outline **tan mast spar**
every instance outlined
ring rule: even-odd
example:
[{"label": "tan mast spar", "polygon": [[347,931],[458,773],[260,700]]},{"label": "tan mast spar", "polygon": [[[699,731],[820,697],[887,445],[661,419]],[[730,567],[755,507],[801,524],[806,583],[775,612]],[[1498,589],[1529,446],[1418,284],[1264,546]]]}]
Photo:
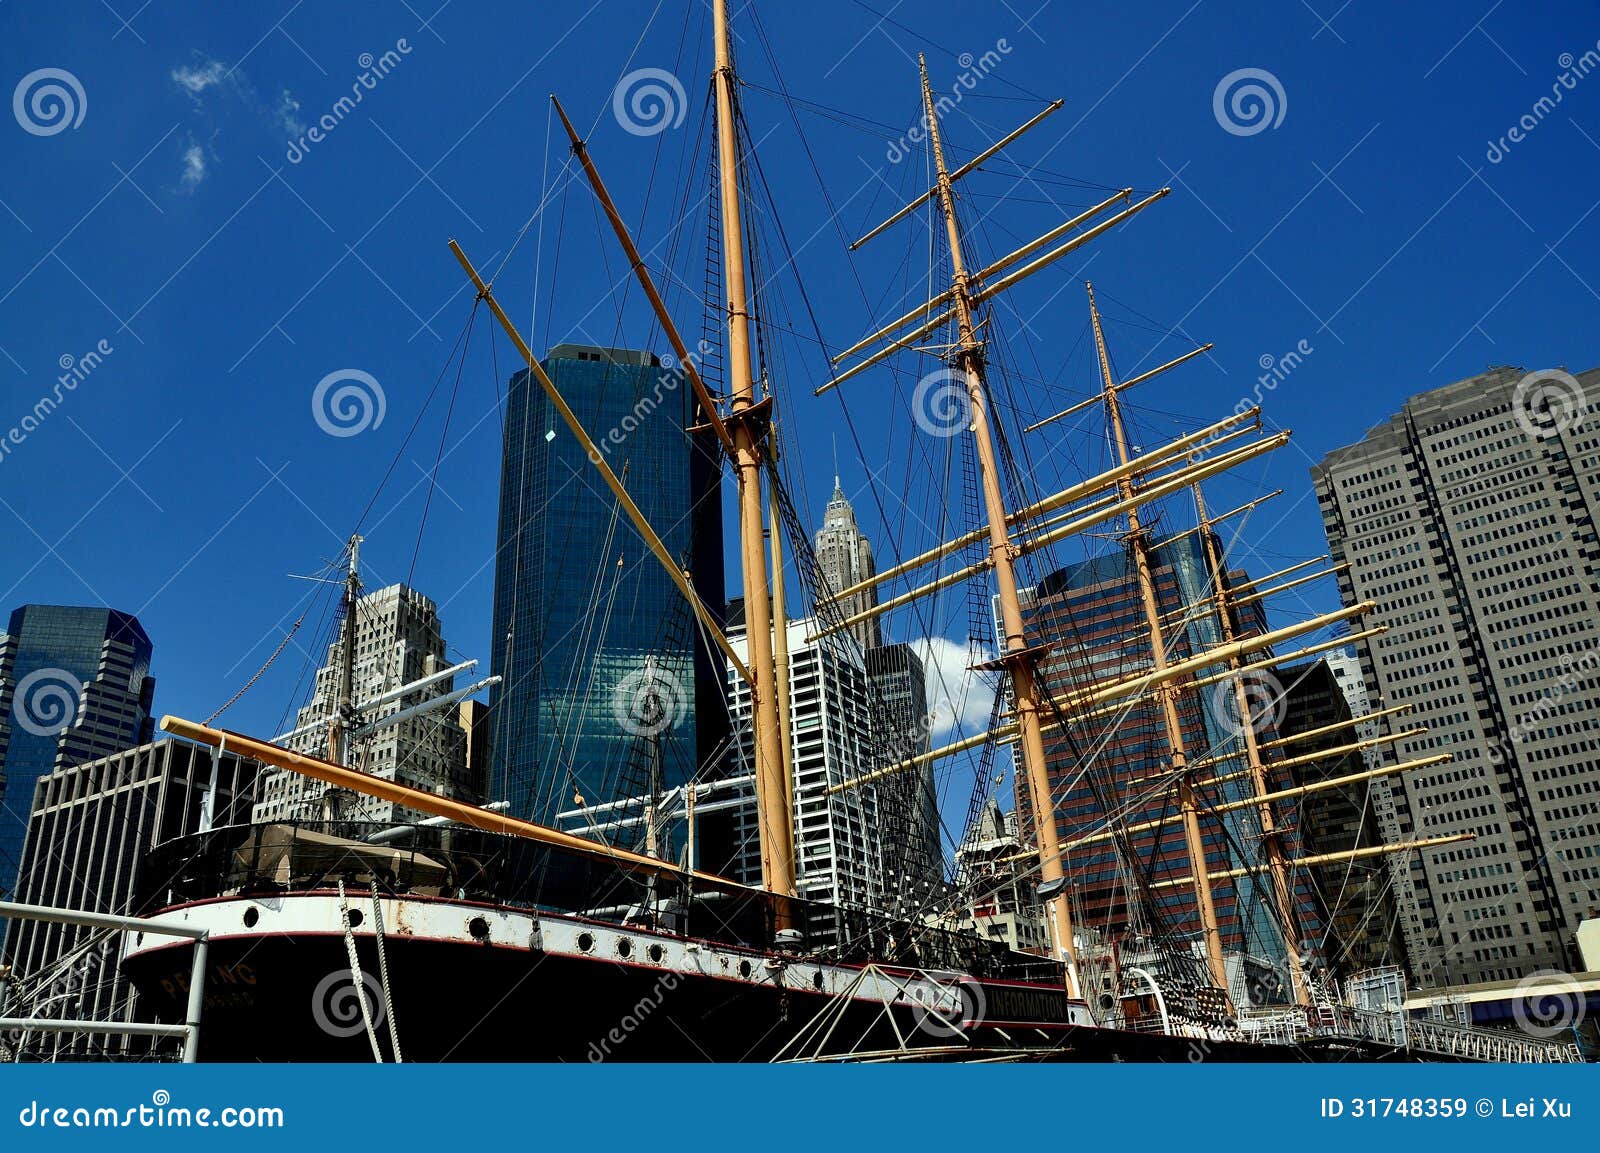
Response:
[{"label": "tan mast spar", "polygon": [[[1248,460],[1288,444],[1290,433],[1284,432],[1227,453],[1179,476],[1167,477],[1140,489],[1137,497],[1112,503],[1098,501],[1031,526],[1031,534],[1017,537],[1014,547],[1018,555],[1036,552],[1081,533],[1096,525],[1116,519],[1131,508],[1184,488],[1194,480],[1225,472]],[[981,559],[972,565],[943,575],[927,583],[818,630],[813,637],[827,636],[860,621],[883,615],[903,605],[968,578],[991,567],[991,560]]]},{"label": "tan mast spar", "polygon": [[1035,675],[1024,632],[1006,509],[1000,484],[993,432],[989,424],[982,346],[976,335],[971,288],[967,275],[950,176],[944,158],[937,115],[925,62],[919,53],[922,95],[937,177],[937,198],[945,223],[952,266],[952,292],[958,324],[958,345],[953,364],[963,374],[971,413],[971,428],[978,458],[989,527],[990,548],[1004,632],[1005,651],[1000,658],[1009,673],[1038,846],[1042,886],[1054,889],[1049,901],[1059,955],[1066,963],[1070,993],[1079,994],[1072,919],[1058,843],[1056,816],[1040,724]]},{"label": "tan mast spar", "polygon": [[[1252,789],[1259,802],[1258,817],[1269,869],[1272,888],[1284,942],[1293,998],[1301,1005],[1310,1005],[1311,996],[1300,954],[1299,922],[1287,873],[1286,858],[1272,803],[1264,799],[1268,789],[1248,694],[1243,675],[1236,675],[1232,682],[1236,712]],[[1229,593],[1217,538],[1207,517],[1201,485],[1193,485],[1202,548],[1212,585],[1216,617],[1224,644],[1236,639]],[[1243,662],[1238,656],[1227,662],[1235,673]]]},{"label": "tan mast spar", "polygon": [[787,806],[792,820],[794,783],[790,702],[790,654],[787,631],[788,617],[786,602],[785,563],[782,539],[782,522],[776,465],[778,452],[776,438],[769,440],[772,455],[773,473],[768,486],[769,510],[774,651],[774,680],[778,711],[778,724],[782,763],[790,768],[785,774]]},{"label": "tan mast spar", "polygon": [[[790,766],[783,761],[773,646],[773,625],[765,551],[762,479],[763,448],[771,406],[770,401],[756,402],[751,357],[742,212],[739,147],[734,112],[734,76],[726,0],[714,0],[715,88],[721,213],[722,261],[726,298],[731,411],[727,423],[734,441],[750,685],[755,778],[764,885],[780,897],[793,897],[796,891],[791,809],[788,805]],[[775,931],[789,929],[791,912],[786,901],[775,905]]]},{"label": "tan mast spar", "polygon": [[675,325],[641,255],[605,186],[584,142],[578,135],[559,100],[552,94],[551,101],[569,137],[572,149],[615,233],[646,296],[678,358],[678,370],[688,379],[709,427],[732,460],[735,452],[733,441],[717,410],[716,404],[699,373],[695,355],[690,352]]},{"label": "tan mast spar", "polygon": [[[1269,801],[1296,799],[1326,791],[1334,791],[1380,777],[1395,776],[1448,763],[1453,759],[1451,754],[1443,753],[1333,778],[1327,778],[1265,795]],[[1064,844],[1066,849],[1072,849],[1168,826],[1176,817],[1169,816],[1139,822],[1108,831],[1104,830],[1075,836]],[[1257,796],[1221,803],[1213,807],[1212,812],[1218,814],[1246,809],[1258,802]],[[1164,778],[1148,777],[1132,783],[1153,786]],[[1007,860],[1022,859],[1027,854],[1020,854]],[[1212,784],[1219,782],[1219,778],[1205,783]]]},{"label": "tan mast spar", "polygon": [[540,385],[652,553],[690,605],[708,634],[743,680],[750,682],[751,672],[724,634],[720,624],[700,599],[687,574],[672,556],[590,436],[495,296],[491,285],[484,280],[455,240],[450,240],[449,246],[476,289],[522,357],[535,381]]},{"label": "tan mast spar", "polygon": [[[1365,603],[1304,621],[1251,640],[1222,646],[1171,664],[1158,675],[1153,670],[1131,678],[1098,683],[1053,699],[1053,711],[1073,714],[1072,721],[1087,719],[1126,706],[1106,703],[1144,695],[1160,684],[1194,677],[1195,672],[1223,662],[1231,655],[1282,642],[1333,623],[1373,611],[1374,602]],[[1001,725],[829,787],[829,794],[847,791],[900,772],[975,748],[991,740],[1012,738],[1017,729],[1013,721]],[[1268,667],[1388,632],[1388,626],[1382,626],[1247,665],[1245,669]],[[1186,686],[1191,690],[1225,680],[1234,674],[1226,672],[1217,676],[1193,678]],[[1062,727],[1062,720],[1053,718],[1041,723],[1041,730]]]},{"label": "tan mast spar", "polygon": [[[1207,870],[1205,847],[1199,824],[1198,805],[1192,781],[1187,774],[1187,750],[1177,709],[1177,689],[1164,681],[1155,692],[1172,761],[1199,918],[1213,984],[1226,991],[1228,985],[1220,931]],[[1153,669],[1159,674],[1167,667],[1168,661],[1146,541],[1136,506],[1127,509],[1128,529],[1127,540],[1135,562],[1139,591],[1149,636]],[[1119,463],[1128,464],[1131,455],[1092,286],[1086,285],[1109,425]],[[1120,483],[1125,503],[1135,500],[1132,480],[1125,477]]]},{"label": "tan mast spar", "polygon": [[[1086,498],[1095,498],[1091,507],[1097,508],[1115,497],[1103,495],[1107,491],[1114,491],[1114,482],[1123,472],[1141,477],[1169,464],[1176,455],[1189,451],[1208,452],[1243,423],[1253,422],[1260,409],[1252,408],[1151,450],[1126,469],[1113,469],[1072,485],[1007,515],[1008,525],[1019,527],[1070,505],[1077,505],[1082,512]],[[843,600],[909,573],[981,541],[987,534],[987,528],[976,528],[834,593],[836,599]],[[1191,460],[1179,467],[1163,480],[1191,475],[1196,466]]]},{"label": "tan mast spar", "polygon": [[[701,378],[696,360],[683,340],[629,231],[576,128],[555,96],[549,96],[578,160],[632,268],[678,359],[678,365],[687,378],[709,427],[721,442],[734,466],[738,470],[741,448],[718,414],[714,399]],[[773,676],[774,696],[778,697],[778,733],[779,755],[784,771],[784,794],[791,821],[794,810],[794,775],[790,753],[789,710],[789,638],[782,569],[782,527],[778,507],[778,490],[775,479],[771,491],[771,551],[773,555],[773,617],[781,623],[773,631]],[[769,441],[776,463],[776,444]],[[747,599],[745,619],[749,620],[749,595]],[[790,848],[790,873],[794,866]],[[763,836],[767,827],[763,819]]]},{"label": "tan mast spar", "polygon": [[[1473,840],[1477,834],[1470,832],[1332,852],[1296,859],[1292,864],[1303,867],[1371,858]],[[1241,877],[1264,871],[1261,865],[1231,869],[1216,876],[1229,878]],[[1154,883],[1151,887],[1156,889],[1176,887],[1188,882],[1189,878],[1175,878]]]},{"label": "tan mast spar", "polygon": [[[354,648],[356,633],[356,617],[361,588],[359,572],[359,549],[363,538],[353,534],[348,543],[349,562],[343,597],[345,617],[342,625],[341,656],[334,711],[329,721],[328,734],[329,761],[341,765],[346,764],[348,751],[346,734],[351,725],[354,709],[353,682]],[[332,801],[331,789],[324,797],[324,809]]]},{"label": "tan mast spar", "polygon": [[511,835],[564,849],[646,875],[690,878],[723,891],[755,892],[751,887],[712,874],[690,871],[653,857],[613,847],[569,833],[333,763],[239,734],[169,715],[162,718],[160,728],[173,736],[217,748],[226,742],[227,751],[367,796],[378,798],[491,833]]}]

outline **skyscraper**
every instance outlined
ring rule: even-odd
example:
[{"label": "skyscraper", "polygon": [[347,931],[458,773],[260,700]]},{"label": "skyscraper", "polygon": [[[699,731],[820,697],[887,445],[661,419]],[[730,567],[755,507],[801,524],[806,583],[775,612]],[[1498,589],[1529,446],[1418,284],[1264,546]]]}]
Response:
[{"label": "skyscraper", "polygon": [[[871,543],[858,526],[853,508],[844,494],[840,480],[836,476],[834,491],[825,509],[823,525],[815,535],[814,547],[820,586],[836,594],[876,575],[876,571]],[[850,632],[866,651],[882,645],[880,618],[875,617],[850,626]],[[877,604],[875,590],[868,589],[840,599],[836,602],[843,617],[848,618]]]},{"label": "skyscraper", "polygon": [[[884,909],[888,900],[882,806],[890,800],[880,783],[829,794],[829,788],[862,775],[871,768],[873,710],[867,673],[860,647],[841,634],[808,641],[818,626],[815,620],[804,619],[788,623],[791,668],[790,685],[796,878],[799,893],[808,899],[858,908]],[[734,723],[734,764],[743,771],[742,803],[733,811],[733,840],[739,848],[727,877],[753,884],[761,883],[761,866],[753,785],[753,752],[749,687],[730,666],[727,671]],[[745,660],[746,639],[742,626],[729,634],[734,648]]]},{"label": "skyscraper", "polygon": [[[1151,788],[1151,779],[1171,767],[1158,703],[1145,695],[1110,714],[1047,730],[1045,743],[1059,835],[1066,846],[1120,812],[1134,829],[1123,848],[1103,837],[1066,849],[1063,865],[1084,929],[1119,935],[1128,930],[1160,929],[1190,942],[1198,940],[1201,926],[1190,876],[1188,853],[1170,789]],[[1040,664],[1041,681],[1054,697],[1090,683],[1128,679],[1150,669],[1152,656],[1133,566],[1127,553],[1113,553],[1053,572],[1021,595],[1027,642],[1051,648]],[[1201,540],[1190,535],[1154,542],[1152,564],[1158,608],[1169,624],[1168,653],[1173,663],[1222,643],[1215,615],[1199,610],[1213,595]],[[1240,723],[1228,683],[1177,697],[1179,719],[1191,761],[1209,759],[1215,767],[1197,779],[1206,805],[1248,798]],[[1282,964],[1286,948],[1267,877],[1215,879],[1212,892],[1226,951]],[[1244,807],[1201,819],[1209,873],[1253,868],[1261,829],[1254,808]],[[1241,638],[1267,631],[1260,601],[1236,609],[1235,634]],[[1307,893],[1299,893],[1302,937],[1316,941],[1315,916]],[[1034,840],[1032,809],[1025,796],[1018,802],[1023,840]],[[1258,736],[1270,739],[1273,717],[1256,718]],[[1288,856],[1296,856],[1297,834],[1292,827],[1284,832]],[[1232,573],[1230,584],[1243,583],[1243,573]],[[1019,792],[1026,793],[1026,780],[1019,774]]]},{"label": "skyscraper", "polygon": [[1448,750],[1454,762],[1389,780],[1384,836],[1389,842],[1471,832],[1474,840],[1409,853],[1399,893],[1408,954],[1418,978],[1428,984],[1495,981],[1577,963],[1573,938],[1579,920],[1600,914],[1600,683],[1600,545],[1595,516],[1600,501],[1600,372],[1496,370],[1417,396],[1357,443],[1331,453],[1311,471],[1334,560],[1349,564],[1339,579],[1344,602],[1376,601],[1378,610],[1363,623],[1391,630],[1358,644],[1367,692],[1374,701],[1415,706],[1403,724],[1429,727],[1429,734],[1397,742],[1386,755],[1402,761]]},{"label": "skyscraper", "polygon": [[[868,677],[874,745],[868,752],[868,760],[898,761],[926,752],[932,744],[925,667],[913,646],[905,642],[885,644],[879,616],[849,626],[848,633],[860,647]],[[944,865],[933,764],[896,779],[879,807],[881,824],[878,833],[884,844],[884,865],[891,875],[890,892],[921,887],[942,881]],[[873,548],[837,478],[813,544],[819,594],[839,593],[876,575]],[[843,620],[878,604],[875,588],[836,598],[827,620]]]},{"label": "skyscraper", "polygon": [[[1310,867],[1327,921],[1323,954],[1331,970],[1340,976],[1379,966],[1406,964],[1389,863],[1381,858],[1340,861]],[[1365,767],[1361,750],[1306,762],[1305,758],[1357,743],[1359,728],[1347,727],[1323,731],[1351,720],[1354,715],[1339,681],[1333,660],[1322,658],[1302,665],[1280,666],[1277,675],[1284,688],[1283,715],[1278,731],[1290,769],[1291,788],[1358,775]],[[1359,780],[1336,789],[1325,789],[1306,795],[1299,803],[1299,823],[1305,853],[1310,857],[1381,845],[1382,835],[1371,780]]]},{"label": "skyscraper", "polygon": [[[433,601],[401,583],[366,594],[357,600],[352,695],[359,712],[356,728],[449,693],[453,687],[446,679],[399,697],[390,695],[399,687],[449,667],[439,614]],[[485,787],[468,772],[467,737],[458,720],[459,710],[443,706],[437,711],[409,717],[350,742],[350,765],[386,779],[447,796],[477,799]],[[253,816],[255,822],[323,819],[328,785],[282,769],[263,775]],[[298,711],[295,731],[282,743],[298,752],[324,756],[328,746],[327,719],[336,712],[343,647],[342,639],[330,645],[326,664],[317,672],[311,701]],[[427,816],[377,798],[346,795],[325,814],[333,818],[379,822],[419,820]],[[360,709],[363,702],[380,701],[374,708]]]},{"label": "skyscraper", "polygon": [[105,608],[27,605],[14,611],[0,640],[0,894],[8,894],[17,878],[36,780],[52,771],[117,752],[152,739],[151,711],[155,680],[149,674],[153,645],[135,616]]},{"label": "skyscraper", "polygon": [[[900,642],[869,649],[863,654],[872,698],[874,722],[887,733],[887,739],[876,742],[881,751],[897,761],[917,756],[931,749],[932,725],[924,664],[911,644]],[[896,782],[897,806],[905,811],[885,822],[884,831],[891,850],[886,854],[886,865],[909,884],[939,881],[943,875],[943,856],[934,765],[930,762]]]},{"label": "skyscraper", "polygon": [[[649,794],[656,764],[665,788],[683,782],[718,755],[727,732],[721,655],[710,659],[691,610],[606,488],[542,388],[524,370],[510,380],[504,432],[492,638],[492,668],[503,680],[492,692],[489,717],[495,790],[517,815],[547,822],[581,796],[588,803]],[[672,555],[688,570],[701,600],[716,612],[724,602],[719,449],[706,433],[691,431],[698,421],[693,396],[681,369],[666,369],[648,352],[564,344],[553,348],[543,366]]]}]

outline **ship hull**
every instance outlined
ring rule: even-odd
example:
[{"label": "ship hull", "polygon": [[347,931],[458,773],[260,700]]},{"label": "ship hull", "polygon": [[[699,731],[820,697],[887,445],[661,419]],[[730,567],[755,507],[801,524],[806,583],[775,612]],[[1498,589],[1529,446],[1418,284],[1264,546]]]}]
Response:
[{"label": "ship hull", "polygon": [[[374,1041],[385,1060],[392,1060],[395,1036],[406,1061],[529,1062],[634,1062],[911,1059],[1181,1062],[1381,1059],[1382,1054],[1345,1046],[1333,1050],[1096,1028],[1085,1007],[1049,985],[984,980],[896,967],[842,965],[691,940],[645,929],[450,900],[385,899],[379,908],[330,894],[299,894],[263,901],[229,897],[163,911],[162,916],[210,929],[199,1057],[207,1061],[372,1061]],[[193,945],[147,934],[133,940],[122,965],[140,994],[141,1016],[169,1023],[183,1020]],[[355,991],[360,980],[367,1006],[365,1020]],[[381,957],[376,912],[382,913]]]}]

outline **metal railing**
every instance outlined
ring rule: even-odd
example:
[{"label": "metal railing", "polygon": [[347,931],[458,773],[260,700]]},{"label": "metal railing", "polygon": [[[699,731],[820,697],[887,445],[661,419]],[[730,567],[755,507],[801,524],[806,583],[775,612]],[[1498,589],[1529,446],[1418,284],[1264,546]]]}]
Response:
[{"label": "metal railing", "polygon": [[1410,1046],[1414,1050],[1482,1061],[1508,1063],[1553,1063],[1582,1062],[1582,1057],[1576,1045],[1513,1036],[1503,1031],[1447,1023],[1412,1019],[1408,1024]]},{"label": "metal railing", "polygon": [[[0,918],[6,918],[186,938],[194,942],[185,1024],[179,1025],[52,1018],[0,1016],[0,1029],[32,1032],[97,1033],[155,1037],[178,1037],[184,1040],[183,1062],[190,1063],[197,1061],[203,1008],[209,930],[157,918],[140,918],[0,901]],[[0,972],[0,1014],[5,1013],[7,987],[14,974]]]}]

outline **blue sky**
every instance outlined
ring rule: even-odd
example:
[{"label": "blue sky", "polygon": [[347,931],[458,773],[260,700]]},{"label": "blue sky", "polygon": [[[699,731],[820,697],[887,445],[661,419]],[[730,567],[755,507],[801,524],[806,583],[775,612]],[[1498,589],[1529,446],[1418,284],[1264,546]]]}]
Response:
[{"label": "blue sky", "polygon": [[[128,0],[44,6],[0,6],[0,77],[16,93],[0,177],[0,437],[56,390],[63,364],[109,349],[0,460],[0,608],[28,602],[105,603],[139,614],[156,643],[157,709],[204,717],[245,682],[283,637],[312,587],[290,579],[332,557],[394,462],[365,527],[373,581],[408,575],[436,455],[444,453],[412,582],[438,600],[453,649],[487,658],[499,431],[495,369],[510,373],[510,351],[479,316],[443,439],[455,344],[472,307],[447,237],[490,267],[516,245],[496,287],[539,349],[562,338],[665,347],[632,294],[611,293],[627,273],[551,136],[546,94],[562,95],[645,248],[666,259],[676,204],[702,202],[702,168],[690,170],[709,72],[702,7],[613,0],[559,5],[424,3],[209,5]],[[1303,362],[1264,397],[1271,424],[1296,429],[1295,443],[1211,494],[1219,509],[1279,486],[1236,557],[1262,572],[1324,549],[1306,466],[1393,412],[1405,397],[1499,364],[1584,369],[1600,361],[1600,74],[1577,78],[1553,109],[1534,107],[1600,38],[1600,18],[1588,4],[1163,3],[1115,4],[821,2],[737,7],[746,114],[824,341],[837,350],[894,314],[909,269],[926,274],[924,222],[908,222],[850,259],[842,246],[919,189],[921,160],[891,163],[888,143],[917,117],[915,54],[926,51],[937,89],[950,91],[967,55],[996,60],[945,124],[954,155],[969,156],[1057,96],[1066,106],[1008,152],[1037,177],[1020,183],[1004,164],[972,179],[964,204],[978,257],[995,255],[1119,187],[1175,189],[1156,208],[1018,289],[995,323],[1012,341],[1008,420],[1062,408],[1092,383],[1081,280],[1094,278],[1123,376],[1211,340],[1215,352],[1129,396],[1144,440],[1215,420],[1253,392],[1263,361],[1304,346]],[[819,519],[837,466],[882,554],[933,543],[940,496],[905,497],[932,452],[904,414],[919,368],[863,375],[844,388],[870,456],[895,462],[870,482],[833,397],[809,396],[825,372],[804,303],[790,284],[784,388],[790,459],[804,475],[803,510]],[[670,72],[686,93],[681,121],[652,136],[626,132],[612,108],[619,80],[646,67]],[[329,436],[313,416],[318,383],[347,368],[379,382],[385,416],[357,435]],[[273,728],[297,688],[314,620],[227,721],[251,732]],[[1083,426],[1029,441],[1041,493],[1105,463],[1105,447]],[[1271,125],[1229,132],[1213,106],[1220,81],[1243,68],[1270,73]],[[962,636],[965,608],[954,604],[895,630]],[[704,224],[690,225],[675,250],[679,275],[699,275]],[[62,123],[27,98],[53,84],[71,105]],[[1282,610],[1334,607],[1331,585]],[[320,141],[295,143],[326,115],[333,122]],[[335,111],[366,73],[360,105]],[[1523,140],[1491,148],[1527,116]],[[779,87],[795,99],[802,145]],[[700,315],[672,294],[693,332]]]}]

